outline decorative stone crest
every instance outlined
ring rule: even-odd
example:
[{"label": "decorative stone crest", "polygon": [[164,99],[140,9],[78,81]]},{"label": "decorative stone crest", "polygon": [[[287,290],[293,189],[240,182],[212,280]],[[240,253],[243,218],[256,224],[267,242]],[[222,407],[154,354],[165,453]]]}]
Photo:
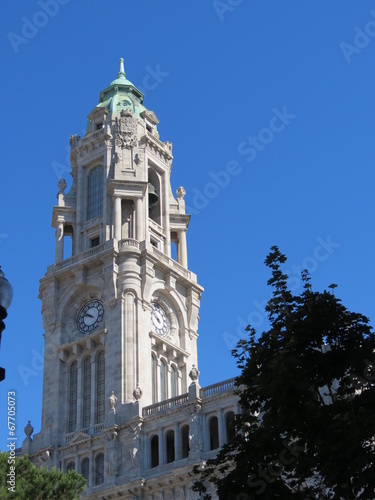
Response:
[{"label": "decorative stone crest", "polygon": [[123,148],[131,148],[137,146],[137,121],[133,116],[130,110],[122,110],[120,118],[116,118],[115,129],[115,144]]}]

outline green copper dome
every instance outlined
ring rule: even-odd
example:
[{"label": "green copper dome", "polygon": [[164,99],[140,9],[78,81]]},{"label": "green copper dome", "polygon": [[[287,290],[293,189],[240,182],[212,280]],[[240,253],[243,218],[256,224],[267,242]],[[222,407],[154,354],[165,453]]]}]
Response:
[{"label": "green copper dome", "polygon": [[111,82],[110,86],[115,85],[121,85],[134,86],[130,81],[126,79],[126,75],[124,69],[124,59],[120,57],[120,64],[119,71],[117,77],[118,78]]},{"label": "green copper dome", "polygon": [[126,79],[126,75],[124,69],[124,59],[120,58],[119,70],[116,79],[110,83],[108,87],[102,91],[101,91],[99,100],[102,106],[107,102],[109,98],[113,97],[117,94],[131,94],[136,97],[140,104],[142,103],[144,98],[143,93],[136,88],[133,83]]}]

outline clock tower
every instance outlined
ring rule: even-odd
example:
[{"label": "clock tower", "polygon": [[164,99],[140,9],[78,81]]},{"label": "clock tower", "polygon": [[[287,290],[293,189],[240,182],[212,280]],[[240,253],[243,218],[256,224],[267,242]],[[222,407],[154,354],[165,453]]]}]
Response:
[{"label": "clock tower", "polygon": [[[179,186],[174,197],[171,187],[172,143],[159,140],[157,116],[143,105],[143,95],[126,77],[122,58],[117,78],[100,93],[98,105],[89,113],[85,136],[70,136],[72,188],[66,193],[67,183],[62,179],[58,184],[57,204],[53,209],[52,225],[56,231],[55,262],[48,267],[40,285],[45,344],[42,417],[41,432],[31,439],[32,426],[25,427],[26,438],[22,448],[36,464],[57,467],[64,471],[74,469],[82,474],[88,481],[87,498],[105,498],[98,492],[111,491],[125,498],[145,498],[144,481],[162,475],[169,477],[166,487],[156,481],[153,491],[170,491],[162,498],[188,498],[186,481],[173,479],[176,466],[185,474],[203,453],[212,449],[211,424],[218,436],[223,434],[226,420],[223,409],[215,424],[203,423],[202,398],[211,397],[208,407],[213,412],[213,399],[220,393],[222,405],[228,401],[223,396],[234,384],[228,382],[206,393],[198,386],[197,337],[200,300],[202,291],[195,274],[188,269],[186,234],[191,216],[185,213],[184,188]],[[233,416],[236,402],[231,394],[230,401]],[[225,438],[217,437],[214,445],[223,444]],[[148,498],[158,498],[150,489]]]}]

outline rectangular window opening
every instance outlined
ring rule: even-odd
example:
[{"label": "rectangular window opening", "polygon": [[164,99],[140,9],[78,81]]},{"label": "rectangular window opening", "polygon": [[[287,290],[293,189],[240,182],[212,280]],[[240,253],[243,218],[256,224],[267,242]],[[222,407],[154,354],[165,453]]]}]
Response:
[{"label": "rectangular window opening", "polygon": [[92,238],[90,241],[90,247],[92,248],[98,246],[99,246],[100,242],[100,237],[98,236],[99,237]]}]

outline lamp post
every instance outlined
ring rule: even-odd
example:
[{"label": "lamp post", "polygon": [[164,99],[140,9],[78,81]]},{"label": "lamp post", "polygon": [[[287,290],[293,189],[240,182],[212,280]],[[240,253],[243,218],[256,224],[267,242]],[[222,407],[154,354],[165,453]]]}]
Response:
[{"label": "lamp post", "polygon": [[[1,342],[2,333],[5,328],[5,324],[3,320],[7,317],[7,310],[11,304],[13,296],[13,289],[11,285],[7,279],[6,279],[4,274],[0,266],[0,346]],[[0,382],[5,379],[5,369],[0,366]]]}]

